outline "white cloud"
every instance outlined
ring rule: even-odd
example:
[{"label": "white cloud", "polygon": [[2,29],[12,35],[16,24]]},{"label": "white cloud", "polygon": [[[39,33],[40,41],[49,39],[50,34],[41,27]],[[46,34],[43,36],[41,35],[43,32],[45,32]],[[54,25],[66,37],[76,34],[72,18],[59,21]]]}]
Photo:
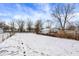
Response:
[{"label": "white cloud", "polygon": [[[79,21],[79,13],[77,12],[78,13],[74,13],[74,16],[69,20],[72,22]],[[72,15],[71,14],[71,16],[72,16]]]},{"label": "white cloud", "polygon": [[40,18],[44,20],[51,19],[50,11],[50,7],[49,4],[39,4],[35,6],[38,7],[39,10],[33,13],[34,17],[34,19],[39,19]]},{"label": "white cloud", "polygon": [[34,21],[41,18],[42,19],[51,19],[50,12],[50,8],[49,4],[34,4],[35,6],[38,10],[35,10],[30,7],[25,7],[19,4],[16,4],[17,8],[20,10],[22,10],[20,11],[24,13],[24,15],[15,15],[14,18],[28,18],[29,17]]},{"label": "white cloud", "polygon": [[9,13],[0,13],[0,16],[11,16],[11,14]]},{"label": "white cloud", "polygon": [[16,14],[18,15],[14,15],[13,19],[26,19],[30,16],[26,15]]}]

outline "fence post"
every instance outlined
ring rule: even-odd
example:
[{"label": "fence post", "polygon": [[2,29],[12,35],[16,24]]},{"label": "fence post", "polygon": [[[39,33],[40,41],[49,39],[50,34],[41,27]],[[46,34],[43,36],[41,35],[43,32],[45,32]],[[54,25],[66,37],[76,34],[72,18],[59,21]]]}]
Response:
[{"label": "fence post", "polygon": [[78,29],[76,27],[75,34],[75,39],[78,40]]},{"label": "fence post", "polygon": [[4,32],[2,35],[2,43],[5,39],[4,36]]}]

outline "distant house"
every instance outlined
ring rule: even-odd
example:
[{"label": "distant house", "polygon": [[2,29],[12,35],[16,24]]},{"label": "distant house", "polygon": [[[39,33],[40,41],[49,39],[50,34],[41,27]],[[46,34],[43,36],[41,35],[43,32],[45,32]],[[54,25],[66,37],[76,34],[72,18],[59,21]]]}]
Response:
[{"label": "distant house", "polygon": [[44,28],[41,32],[44,34],[48,34],[49,33],[49,29],[47,27],[45,30]]},{"label": "distant house", "polygon": [[0,34],[4,32],[2,28],[0,28]]},{"label": "distant house", "polygon": [[[56,32],[60,29],[57,28],[53,28],[49,29],[50,28],[45,28],[41,31],[44,35],[45,34]],[[50,31],[51,31],[51,32],[50,33]]]}]

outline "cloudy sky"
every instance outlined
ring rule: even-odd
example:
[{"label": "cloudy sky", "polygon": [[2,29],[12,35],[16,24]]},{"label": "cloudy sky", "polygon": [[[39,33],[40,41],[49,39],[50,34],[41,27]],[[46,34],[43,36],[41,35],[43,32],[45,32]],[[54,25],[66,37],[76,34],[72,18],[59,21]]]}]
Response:
[{"label": "cloudy sky", "polygon": [[[47,20],[48,19],[52,19],[51,14],[50,16],[51,10],[50,12],[51,7],[57,5],[55,3],[53,4],[46,3],[42,4],[38,3],[40,4],[36,3],[20,3],[22,4],[18,3],[12,3],[14,4],[10,3],[4,4],[6,3],[3,4],[2,2],[0,5],[0,20],[4,20],[8,22],[9,21],[12,19],[22,19],[27,20],[27,18],[33,19],[31,20],[34,21],[38,19],[42,19],[43,21],[43,19]],[[76,4],[76,9],[75,9],[78,17],[79,17],[79,12],[78,14],[79,11],[79,7],[78,9],[79,5],[79,4]],[[78,19],[79,18],[77,18],[77,19]]]}]

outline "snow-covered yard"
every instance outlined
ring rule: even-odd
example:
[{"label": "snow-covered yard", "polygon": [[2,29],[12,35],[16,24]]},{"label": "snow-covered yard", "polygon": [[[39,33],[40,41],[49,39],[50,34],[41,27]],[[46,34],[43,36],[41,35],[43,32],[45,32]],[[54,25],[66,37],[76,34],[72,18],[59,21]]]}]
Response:
[{"label": "snow-covered yard", "polygon": [[59,38],[51,37],[40,35],[39,35],[32,33],[16,33],[15,35],[1,43],[0,44],[0,56],[6,56],[4,55],[9,56],[9,55],[14,56],[16,55],[21,56],[53,56],[68,55],[74,55],[72,56],[77,55],[79,55],[79,41],[65,39],[61,38],[63,39]]}]

